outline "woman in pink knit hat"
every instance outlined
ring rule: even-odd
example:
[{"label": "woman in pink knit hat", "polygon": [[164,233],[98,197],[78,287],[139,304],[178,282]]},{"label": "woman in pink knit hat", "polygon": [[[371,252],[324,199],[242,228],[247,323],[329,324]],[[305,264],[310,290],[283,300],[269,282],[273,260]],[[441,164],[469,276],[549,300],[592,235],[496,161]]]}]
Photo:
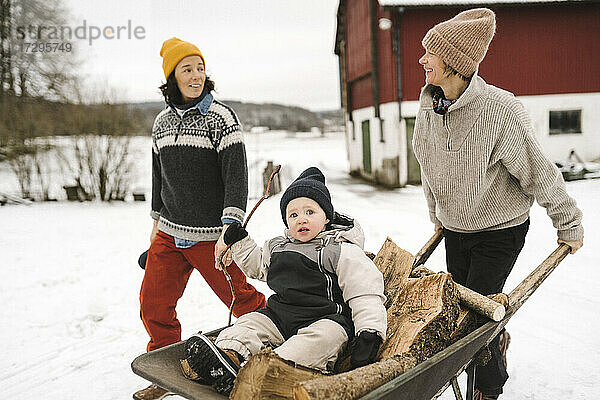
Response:
[{"label": "woman in pink knit hat", "polygon": [[[570,245],[572,254],[583,245],[582,213],[567,192],[560,172],[544,155],[538,143],[526,110],[513,94],[486,83],[477,73],[479,63],[483,60],[495,32],[495,15],[490,9],[480,8],[465,11],[431,28],[421,42],[426,52],[418,61],[424,68],[426,84],[421,93],[413,140],[414,152],[421,166],[423,186],[431,218],[436,230],[442,230],[445,238],[447,268],[455,281],[485,295],[502,292],[506,280],[523,246],[529,225],[529,210],[535,200],[545,208],[557,231],[558,242]],[[507,379],[505,352],[511,337],[504,331],[490,343],[491,361],[475,370],[476,399],[497,399]]]}]

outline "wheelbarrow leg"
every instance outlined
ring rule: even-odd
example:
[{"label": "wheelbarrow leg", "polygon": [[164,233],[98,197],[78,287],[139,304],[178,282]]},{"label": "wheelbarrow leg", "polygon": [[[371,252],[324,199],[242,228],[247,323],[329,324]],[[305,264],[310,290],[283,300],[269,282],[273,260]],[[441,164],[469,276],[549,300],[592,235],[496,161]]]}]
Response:
[{"label": "wheelbarrow leg", "polygon": [[468,378],[467,379],[467,386],[466,399],[464,400],[473,400],[474,396],[475,382],[475,377],[476,371],[474,362],[471,362],[467,368],[467,370],[466,368]]},{"label": "wheelbarrow leg", "polygon": [[456,376],[455,376],[451,379],[451,383],[455,397],[456,400],[463,400],[463,399],[458,382]]}]

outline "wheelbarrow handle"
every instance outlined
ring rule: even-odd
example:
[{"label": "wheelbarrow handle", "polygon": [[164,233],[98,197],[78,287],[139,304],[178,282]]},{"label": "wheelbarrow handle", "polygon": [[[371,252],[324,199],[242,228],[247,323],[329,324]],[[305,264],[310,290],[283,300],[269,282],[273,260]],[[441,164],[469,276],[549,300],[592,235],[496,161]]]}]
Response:
[{"label": "wheelbarrow handle", "polygon": [[570,254],[571,248],[567,244],[561,243],[545,260],[522,281],[518,286],[513,289],[509,295],[509,300],[510,308],[512,312],[516,311],[533,293],[567,255]]},{"label": "wheelbarrow handle", "polygon": [[419,251],[415,257],[413,264],[413,269],[425,263],[430,256],[436,248],[443,238],[443,234],[442,230],[437,230],[434,234],[423,247]]}]

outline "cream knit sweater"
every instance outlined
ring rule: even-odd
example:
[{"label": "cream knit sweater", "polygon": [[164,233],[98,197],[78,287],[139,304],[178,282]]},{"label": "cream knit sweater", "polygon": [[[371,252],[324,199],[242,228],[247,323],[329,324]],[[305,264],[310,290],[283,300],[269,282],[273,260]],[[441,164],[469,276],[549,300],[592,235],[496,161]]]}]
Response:
[{"label": "cream knit sweater", "polygon": [[560,239],[567,240],[577,240],[583,237],[582,214],[575,202],[566,192],[564,181],[556,166],[545,157],[535,138],[532,126],[524,107],[511,93],[488,84],[480,76],[474,75],[468,87],[443,117],[434,112],[432,106],[432,85],[425,86],[420,96],[420,108],[416,118],[413,140],[414,152],[421,166],[422,182],[429,208],[431,221],[457,232],[474,232],[500,229],[518,225],[527,219],[534,199],[547,210]]}]

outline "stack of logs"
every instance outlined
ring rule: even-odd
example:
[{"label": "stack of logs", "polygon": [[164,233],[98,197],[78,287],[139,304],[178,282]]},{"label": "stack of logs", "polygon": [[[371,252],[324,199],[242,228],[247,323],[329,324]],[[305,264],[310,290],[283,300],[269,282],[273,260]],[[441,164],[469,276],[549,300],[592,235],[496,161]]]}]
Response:
[{"label": "stack of logs", "polygon": [[266,350],[252,357],[239,372],[230,399],[258,399],[291,398],[304,400],[313,399],[352,399],[359,398],[410,369],[474,330],[478,313],[497,321],[504,317],[504,306],[453,282],[449,274],[432,272],[421,266],[414,268],[415,256],[395,245],[389,237],[373,260],[384,276],[388,325],[387,338],[381,346],[378,356],[378,362],[349,371],[348,356],[340,358],[334,374],[325,375],[318,371],[296,365],[280,358],[272,351]]}]

